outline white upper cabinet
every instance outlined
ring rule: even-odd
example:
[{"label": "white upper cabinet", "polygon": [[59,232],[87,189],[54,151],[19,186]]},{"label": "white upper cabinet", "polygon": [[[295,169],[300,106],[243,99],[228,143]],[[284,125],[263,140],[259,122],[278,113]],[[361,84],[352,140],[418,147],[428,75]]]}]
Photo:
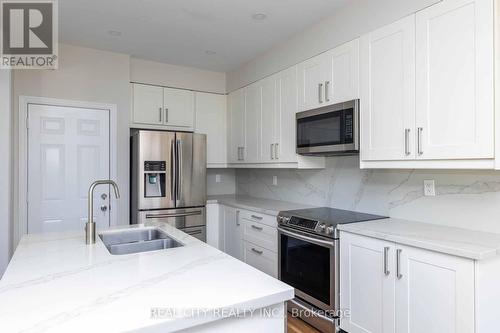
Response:
[{"label": "white upper cabinet", "polygon": [[416,116],[418,145],[417,159],[461,159],[494,158],[494,57],[494,45],[493,0],[446,0],[417,13],[416,20],[416,50],[417,78],[416,82],[417,112]]},{"label": "white upper cabinet", "polygon": [[407,18],[363,36],[361,40],[361,168],[494,168],[494,41],[493,0],[444,0]]},{"label": "white upper cabinet", "polygon": [[245,144],[243,148],[243,161],[246,163],[259,163],[260,161],[259,150],[261,129],[260,128],[261,123],[260,119],[262,110],[262,82],[260,81],[249,86],[245,90]]},{"label": "white upper cabinet", "polygon": [[298,65],[299,97],[299,110],[303,111],[350,100],[359,98],[359,40],[357,39],[329,51],[307,60]]},{"label": "white upper cabinet", "polygon": [[359,38],[328,51],[325,55],[326,67],[326,79],[324,85],[325,103],[326,105],[344,102],[359,98]]},{"label": "white upper cabinet", "polygon": [[194,92],[186,90],[168,88],[164,88],[164,101],[165,125],[169,126],[186,128],[184,130],[193,130],[194,124]]},{"label": "white upper cabinet", "polygon": [[131,127],[140,128],[167,129],[193,131],[194,127],[194,92],[187,90],[167,88],[149,85],[139,84],[132,84],[132,106]]},{"label": "white upper cabinet", "polygon": [[275,120],[274,135],[274,160],[280,163],[297,162],[298,158],[296,152],[296,132],[295,128],[296,118],[296,113],[298,109],[297,78],[297,67],[294,66],[279,73],[274,76],[276,89],[275,97],[276,97],[274,122]]},{"label": "white upper cabinet", "polygon": [[225,167],[227,163],[227,139],[226,141],[227,115],[226,96],[218,94],[195,92],[195,133],[207,134],[207,167]]},{"label": "white upper cabinet", "polygon": [[132,89],[133,103],[132,122],[136,124],[163,125],[163,87],[138,84],[133,84]]},{"label": "white upper cabinet", "polygon": [[325,73],[325,66],[324,55],[322,54],[302,62],[298,65],[299,83],[299,107],[301,111],[317,108],[324,105],[324,85],[326,76]]},{"label": "white upper cabinet", "polygon": [[360,107],[362,111],[361,124],[361,160],[392,160],[415,159],[414,138],[415,134],[415,16],[413,15],[360,37],[360,44],[361,54],[360,59],[361,87],[360,91],[361,95]]},{"label": "white upper cabinet", "polygon": [[238,163],[243,161],[243,149],[245,145],[245,88],[233,92],[228,95],[228,129],[227,127],[228,139],[227,149],[228,155],[228,163]]},{"label": "white upper cabinet", "polygon": [[272,162],[275,158],[275,148],[276,142],[275,131],[277,118],[276,105],[276,89],[275,84],[276,84],[274,76],[272,76],[257,82],[261,90],[261,115],[260,138],[260,146],[259,153],[261,162]]}]

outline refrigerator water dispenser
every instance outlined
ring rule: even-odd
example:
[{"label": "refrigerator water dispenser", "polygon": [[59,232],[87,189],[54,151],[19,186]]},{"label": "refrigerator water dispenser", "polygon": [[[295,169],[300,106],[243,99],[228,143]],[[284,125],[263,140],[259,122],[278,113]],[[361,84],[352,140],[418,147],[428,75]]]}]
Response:
[{"label": "refrigerator water dispenser", "polygon": [[166,161],[144,161],[144,197],[148,198],[161,197],[165,197],[166,181]]}]

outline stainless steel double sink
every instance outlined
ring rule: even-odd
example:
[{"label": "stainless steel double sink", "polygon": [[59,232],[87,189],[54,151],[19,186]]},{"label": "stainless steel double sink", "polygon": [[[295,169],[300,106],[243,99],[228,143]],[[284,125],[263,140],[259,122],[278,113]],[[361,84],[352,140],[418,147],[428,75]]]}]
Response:
[{"label": "stainless steel double sink", "polygon": [[99,236],[111,255],[123,255],[144,252],[162,250],[184,246],[183,244],[173,239],[160,229],[145,227],[147,228],[127,229],[102,232]]}]

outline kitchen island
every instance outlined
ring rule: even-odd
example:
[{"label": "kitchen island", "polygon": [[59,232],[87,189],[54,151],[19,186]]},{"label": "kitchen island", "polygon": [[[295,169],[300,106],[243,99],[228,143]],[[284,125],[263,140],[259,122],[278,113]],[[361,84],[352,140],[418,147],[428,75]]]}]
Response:
[{"label": "kitchen island", "polygon": [[[165,224],[156,226],[184,246],[163,250],[124,255],[111,255],[99,237],[94,245],[86,246],[83,231],[37,235],[27,235],[22,238],[0,283],[0,320],[1,332],[176,332],[285,332],[285,302],[294,296],[293,288],[170,226]],[[142,226],[122,227],[118,228],[141,228]]]}]

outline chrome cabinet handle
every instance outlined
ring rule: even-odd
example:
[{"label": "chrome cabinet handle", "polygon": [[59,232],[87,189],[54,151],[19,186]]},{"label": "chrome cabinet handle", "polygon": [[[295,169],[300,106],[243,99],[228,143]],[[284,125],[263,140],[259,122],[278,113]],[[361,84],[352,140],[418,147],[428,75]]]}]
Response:
[{"label": "chrome cabinet handle", "polygon": [[323,103],[322,97],[323,83],[320,83],[318,86],[318,95],[319,103]]},{"label": "chrome cabinet handle", "polygon": [[254,226],[256,225],[251,225],[252,228],[258,230],[258,231],[262,231],[264,229],[262,227]]},{"label": "chrome cabinet handle", "polygon": [[236,226],[240,226],[239,218],[240,214],[240,212],[238,209],[236,212]]},{"label": "chrome cabinet handle", "polygon": [[169,117],[169,109],[167,108],[165,108],[165,123],[168,123],[169,119],[168,121]]},{"label": "chrome cabinet handle", "polygon": [[409,138],[410,130],[411,129],[407,128],[405,130],[405,155],[407,156],[411,154],[409,144]]},{"label": "chrome cabinet handle", "polygon": [[162,107],[160,107],[159,110],[159,122],[162,123]]},{"label": "chrome cabinet handle", "polygon": [[388,253],[390,249],[389,247],[384,247],[384,255],[383,259],[384,271],[384,275],[388,276],[389,274],[390,276],[390,272],[388,268]]},{"label": "chrome cabinet handle", "polygon": [[250,249],[255,253],[261,255],[263,254],[263,251],[255,249],[255,248]]},{"label": "chrome cabinet handle", "polygon": [[271,144],[270,147],[270,151],[271,159],[274,159],[274,144]]},{"label": "chrome cabinet handle", "polygon": [[275,159],[279,159],[279,144],[277,143],[275,143]]},{"label": "chrome cabinet handle", "polygon": [[330,101],[329,96],[329,89],[330,81],[326,81],[325,84],[325,99],[328,103]]},{"label": "chrome cabinet handle", "polygon": [[401,255],[402,249],[397,249],[396,254],[396,273],[397,279],[400,279],[404,276],[401,273],[401,262],[400,264],[401,259]]},{"label": "chrome cabinet handle", "polygon": [[418,131],[417,134],[418,138],[417,142],[418,150],[418,155],[422,155],[423,154],[422,145],[422,135],[423,129],[422,127],[418,127]]},{"label": "chrome cabinet handle", "polygon": [[264,217],[253,215],[251,215],[251,218],[259,220],[262,220],[263,218]]}]

